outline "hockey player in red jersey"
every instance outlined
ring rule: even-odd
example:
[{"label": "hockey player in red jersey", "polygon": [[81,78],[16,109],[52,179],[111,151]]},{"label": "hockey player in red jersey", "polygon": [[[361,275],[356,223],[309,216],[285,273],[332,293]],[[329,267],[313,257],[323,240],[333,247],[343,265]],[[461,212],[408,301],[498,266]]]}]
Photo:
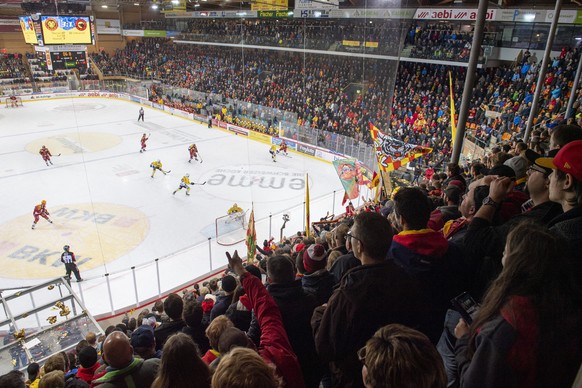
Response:
[{"label": "hockey player in red jersey", "polygon": [[193,158],[197,161],[198,161],[198,150],[196,144],[194,144],[194,143],[190,145],[188,149],[189,150],[190,160],[189,158],[189,162],[190,164]]},{"label": "hockey player in red jersey", "polygon": [[145,133],[142,135],[141,142],[141,146],[140,153],[145,152],[147,147],[146,142],[149,138]]},{"label": "hockey player in red jersey", "polygon": [[51,160],[52,155],[51,153],[45,145],[43,145],[39,151],[39,153],[42,157],[46,164],[48,166],[53,164]]},{"label": "hockey player in red jersey", "polygon": [[39,220],[39,216],[45,218],[48,222],[52,224],[53,222],[49,218],[49,213],[46,208],[46,201],[42,199],[41,203],[35,206],[33,211],[34,221],[31,229],[35,229],[35,227]]},{"label": "hockey player in red jersey", "polygon": [[282,140],[277,151],[277,153],[281,152],[282,153],[286,156],[288,156],[287,149],[287,145],[285,141],[283,140]]}]

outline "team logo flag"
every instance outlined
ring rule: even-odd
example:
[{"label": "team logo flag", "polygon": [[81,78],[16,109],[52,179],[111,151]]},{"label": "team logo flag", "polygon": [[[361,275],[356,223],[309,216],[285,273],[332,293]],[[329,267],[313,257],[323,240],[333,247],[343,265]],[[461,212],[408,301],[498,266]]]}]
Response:
[{"label": "team logo flag", "polygon": [[351,199],[357,198],[359,195],[358,178],[358,168],[356,164],[356,159],[341,159],[333,161],[333,165],[345,191],[348,198]]},{"label": "team logo flag", "polygon": [[395,170],[417,158],[432,152],[432,148],[406,143],[383,133],[370,122],[369,127],[374,144],[375,152],[378,160],[378,164],[381,169],[388,172]]}]

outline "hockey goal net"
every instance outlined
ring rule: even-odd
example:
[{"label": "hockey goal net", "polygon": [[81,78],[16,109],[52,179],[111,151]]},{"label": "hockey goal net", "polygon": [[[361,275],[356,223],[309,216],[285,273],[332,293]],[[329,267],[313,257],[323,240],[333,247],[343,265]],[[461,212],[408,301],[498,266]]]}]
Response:
[{"label": "hockey goal net", "polygon": [[23,106],[22,101],[20,97],[18,97],[12,98],[8,97],[6,98],[5,99],[5,107],[14,107]]},{"label": "hockey goal net", "polygon": [[247,214],[246,210],[245,212],[222,216],[215,219],[216,235],[216,242],[220,245],[230,246],[242,242],[246,237],[246,231],[248,227],[246,218]]}]

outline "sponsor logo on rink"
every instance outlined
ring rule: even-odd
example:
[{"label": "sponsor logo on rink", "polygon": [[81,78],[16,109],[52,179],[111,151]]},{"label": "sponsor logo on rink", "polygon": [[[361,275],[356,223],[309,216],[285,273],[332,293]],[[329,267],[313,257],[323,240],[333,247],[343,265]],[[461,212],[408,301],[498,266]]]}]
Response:
[{"label": "sponsor logo on rink", "polygon": [[70,245],[82,273],[114,261],[131,251],[143,241],[149,229],[149,221],[145,214],[136,209],[120,205],[107,203],[90,203],[74,204],[50,207],[49,202],[49,211],[53,225],[41,218],[35,229],[31,229],[33,218],[29,213],[13,219],[0,226],[0,264],[3,269],[2,278],[41,279],[58,277],[65,275],[65,269],[60,260],[63,245]]},{"label": "sponsor logo on rink", "polygon": [[297,147],[297,149],[298,151],[311,156],[315,156],[315,148],[307,146],[302,144],[298,144]]},{"label": "sponsor logo on rink", "polygon": [[288,190],[301,191],[305,189],[305,173],[294,170],[289,170],[282,168],[259,166],[249,167],[240,167],[236,166],[219,168],[211,172],[206,178],[208,188],[217,187],[223,188],[225,186],[233,188],[251,188],[261,190]]}]

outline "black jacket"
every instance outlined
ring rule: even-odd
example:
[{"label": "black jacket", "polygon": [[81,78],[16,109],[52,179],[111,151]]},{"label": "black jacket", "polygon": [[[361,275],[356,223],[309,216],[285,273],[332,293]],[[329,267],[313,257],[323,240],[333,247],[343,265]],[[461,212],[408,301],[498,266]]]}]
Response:
[{"label": "black jacket", "polygon": [[335,281],[334,276],[326,270],[322,269],[312,273],[304,275],[301,279],[303,289],[309,294],[313,295],[316,299],[318,305],[326,303],[332,294]]},{"label": "black jacket", "polygon": [[360,260],[357,259],[353,253],[354,252],[350,252],[337,258],[332,266],[329,271],[334,277],[336,285],[339,285],[341,279],[346,272],[353,268],[360,266],[361,264]]},{"label": "black jacket", "polygon": [[181,319],[177,321],[172,321],[163,323],[158,327],[154,330],[154,334],[156,342],[156,350],[161,350],[166,341],[168,337],[177,332],[181,332],[184,326],[186,326],[185,322]]}]

